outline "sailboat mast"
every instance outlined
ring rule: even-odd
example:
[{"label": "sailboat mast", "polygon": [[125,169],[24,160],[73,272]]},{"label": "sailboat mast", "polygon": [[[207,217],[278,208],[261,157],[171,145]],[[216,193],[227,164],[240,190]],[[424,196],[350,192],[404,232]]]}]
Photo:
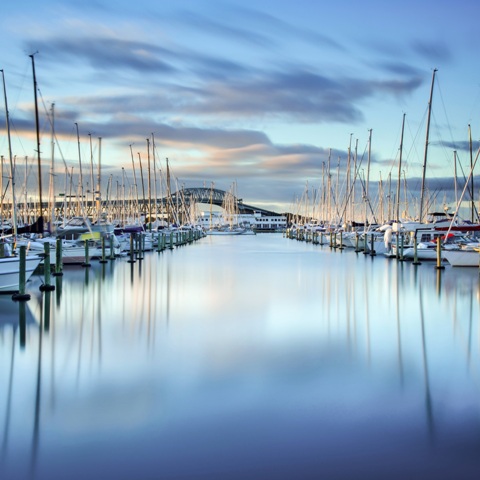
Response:
[{"label": "sailboat mast", "polygon": [[388,221],[392,220],[392,177],[391,172],[389,172],[388,179],[388,195],[387,214],[387,219]]},{"label": "sailboat mast", "polygon": [[142,193],[143,205],[142,203],[143,208],[143,212],[146,213],[146,209],[145,208],[146,204],[145,189],[144,184],[143,169],[142,165],[141,156],[140,152],[137,152],[139,160],[140,172],[142,188]]},{"label": "sailboat mast", "polygon": [[368,151],[367,174],[365,185],[365,197],[366,195],[365,204],[365,223],[364,227],[365,231],[367,230],[368,218],[368,214],[369,192],[369,181],[370,175],[371,153],[371,147],[372,133],[372,129],[369,130]]},{"label": "sailboat mast", "polygon": [[150,149],[150,139],[148,138],[146,139],[147,143],[147,164],[148,186],[148,213],[149,217],[148,221],[149,227],[149,231],[151,231],[152,227],[152,209],[151,204],[152,206],[151,185],[151,172]]},{"label": "sailboat mast", "polygon": [[166,158],[166,173],[167,201],[167,223],[171,222],[170,221],[170,211],[171,191],[171,185],[170,172],[168,158]]},{"label": "sailboat mast", "polygon": [[42,202],[43,198],[42,193],[42,185],[41,162],[40,142],[39,123],[38,101],[37,96],[37,85],[35,67],[34,56],[35,54],[30,55],[32,63],[34,94],[35,117],[36,129],[37,155],[38,175],[38,182],[39,204],[40,208],[39,223],[40,233],[43,233],[43,213],[42,209],[43,207]]},{"label": "sailboat mast", "polygon": [[331,153],[332,149],[330,147],[329,149],[329,153],[327,163],[327,214],[325,219],[324,220],[325,224],[326,224],[327,220],[330,224],[332,215],[331,212],[332,207],[331,202],[331,170]]},{"label": "sailboat mast", "polygon": [[122,197],[121,206],[122,204],[121,210],[121,214],[120,216],[122,225],[125,225],[125,212],[126,208],[125,187],[125,169],[126,168],[122,167],[122,182],[121,191]]},{"label": "sailboat mast", "polygon": [[78,203],[77,201],[77,215],[80,215],[81,207],[81,203],[83,203],[83,182],[82,163],[81,158],[80,141],[78,123],[75,123],[77,136],[78,157],[79,161],[79,196],[80,198]]},{"label": "sailboat mast", "polygon": [[[474,177],[473,172],[472,172],[470,184],[471,186],[471,218],[472,224],[475,220],[475,210],[474,189]],[[473,168],[473,147],[472,142],[471,127],[469,123],[468,127],[469,135],[469,140],[470,162],[470,166],[472,170]]]},{"label": "sailboat mast", "polygon": [[396,200],[396,221],[399,222],[400,220],[400,196],[401,174],[402,163],[403,147],[404,129],[406,113],[403,114],[402,124],[400,144],[399,150],[399,154],[398,177],[397,185]]},{"label": "sailboat mast", "polygon": [[454,181],[455,201],[455,205],[457,205],[458,201],[458,197],[457,178],[457,152],[455,149],[453,153],[454,155]]},{"label": "sailboat mast", "polygon": [[352,193],[351,203],[352,209],[352,213],[351,217],[353,222],[355,219],[355,203],[356,199],[355,194],[356,196],[355,189],[355,184],[357,176],[358,151],[358,138],[357,138],[355,143],[354,164],[353,174]]},{"label": "sailboat mast", "polygon": [[49,193],[49,197],[51,204],[50,211],[50,215],[51,229],[54,229],[55,216],[55,184],[54,186],[55,178],[54,164],[55,152],[55,127],[54,120],[55,122],[54,112],[54,108],[55,104],[53,102],[51,105],[51,157],[50,174]]},{"label": "sailboat mast", "polygon": [[339,181],[340,175],[340,155],[338,158],[337,168],[336,185],[335,198],[335,202],[336,218],[335,223],[338,224],[340,220],[339,217],[339,212],[338,207],[339,203],[338,198],[339,200],[339,185],[340,179]]},{"label": "sailboat mast", "polygon": [[156,151],[154,134],[153,131],[151,135],[152,137],[152,147],[153,161],[154,183],[154,187],[155,209],[155,220],[157,220],[158,212],[158,199],[157,184],[156,163],[156,155],[155,151]]},{"label": "sailboat mast", "polygon": [[102,138],[98,136],[98,143],[99,147],[98,156],[97,179],[96,196],[96,198],[97,219],[100,219],[101,215],[101,180],[101,148]]},{"label": "sailboat mast", "polygon": [[[347,202],[348,200],[348,195],[350,191],[351,177],[351,151],[352,139],[353,133],[350,134],[350,139],[348,149],[347,161],[346,182],[346,186]],[[348,220],[353,220],[353,218],[347,218],[350,216],[351,212],[348,207],[348,205],[346,205],[345,212],[345,223],[347,226]]]},{"label": "sailboat mast", "polygon": [[[23,223],[26,225],[30,223],[29,221],[28,204],[28,190],[27,186],[28,180],[28,156],[25,156],[24,181],[24,194]],[[14,168],[16,165],[16,155],[14,158]]]},{"label": "sailboat mast", "polygon": [[[5,107],[6,123],[8,141],[8,145],[10,166],[11,171],[10,173],[11,179],[12,201],[12,211],[13,231],[15,238],[17,235],[17,217],[16,212],[15,189],[15,180],[13,160],[12,154],[10,126],[8,106],[6,91],[5,78],[3,69],[1,71],[2,75]],[[0,195],[2,195],[2,215],[3,213],[3,191],[1,191]],[[2,158],[2,179],[3,177],[3,156]],[[2,182],[2,190],[3,188],[3,180]],[[2,220],[3,222],[3,215]]]},{"label": "sailboat mast", "polygon": [[140,208],[139,205],[138,189],[137,184],[136,171],[135,166],[133,153],[132,144],[130,144],[130,148],[132,165],[134,180],[134,186],[136,202],[136,207],[137,211],[136,214],[139,215]]},{"label": "sailboat mast", "polygon": [[214,182],[211,183],[210,196],[210,213],[209,217],[210,225],[209,227],[211,231],[212,229],[213,224],[212,226],[213,204],[213,192]]},{"label": "sailboat mast", "polygon": [[381,173],[380,171],[380,176],[378,188],[379,190],[379,196],[378,194],[379,200],[379,207],[378,209],[380,213],[380,223],[383,224],[385,223],[384,208],[384,193],[383,182]]},{"label": "sailboat mast", "polygon": [[322,192],[320,202],[321,200],[321,207],[319,215],[321,216],[320,221],[323,222],[326,217],[325,210],[326,191],[325,182],[325,171],[326,167],[325,162],[322,162]]},{"label": "sailboat mast", "polygon": [[[93,211],[93,207],[95,203],[95,195],[93,167],[93,152],[92,139],[92,135],[89,131],[88,135],[89,137],[90,159],[90,190],[89,188],[91,195],[91,208]],[[88,204],[88,195],[87,197],[87,206]],[[88,191],[87,189],[87,193],[89,193]]]},{"label": "sailboat mast", "polygon": [[426,137],[424,154],[424,158],[422,178],[421,191],[420,200],[419,221],[422,222],[424,215],[424,205],[425,187],[426,169],[429,139],[430,123],[432,106],[433,92],[434,87],[435,75],[438,69],[434,69],[433,72],[430,93],[429,101],[428,106],[428,112],[426,133]]}]

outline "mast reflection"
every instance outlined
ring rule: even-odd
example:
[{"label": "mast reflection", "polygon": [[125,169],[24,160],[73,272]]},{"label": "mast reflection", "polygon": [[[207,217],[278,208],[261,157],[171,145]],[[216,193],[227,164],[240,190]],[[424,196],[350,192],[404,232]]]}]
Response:
[{"label": "mast reflection", "polygon": [[434,440],[435,430],[432,399],[430,385],[429,371],[427,351],[425,326],[424,311],[422,288],[422,284],[420,282],[419,289],[419,297],[420,311],[421,329],[422,351],[425,391],[425,403],[427,419],[427,423],[429,436],[431,443]]}]

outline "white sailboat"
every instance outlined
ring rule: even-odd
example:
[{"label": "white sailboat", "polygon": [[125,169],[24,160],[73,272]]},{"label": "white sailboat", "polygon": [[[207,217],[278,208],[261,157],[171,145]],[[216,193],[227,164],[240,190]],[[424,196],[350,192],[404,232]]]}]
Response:
[{"label": "white sailboat", "polygon": [[[4,236],[2,239],[3,246],[2,251],[2,256],[0,259],[0,292],[10,292],[19,290],[20,276],[20,257],[11,255],[11,249],[10,244],[6,242],[6,238]],[[11,173],[12,205],[12,211],[13,231],[15,237],[17,233],[17,222],[15,201],[14,178],[14,172],[12,156],[9,118],[4,71],[1,70],[2,75],[4,96],[6,115],[6,121],[10,161]],[[26,265],[25,280],[27,281],[39,264],[42,258],[35,255],[26,256]]]},{"label": "white sailboat", "polygon": [[[0,293],[6,293],[15,292],[19,290],[20,257],[16,256],[6,257],[0,258]],[[27,255],[25,260],[26,264],[25,275],[26,281],[30,278],[33,273],[42,260],[42,257],[35,255]]]},{"label": "white sailboat", "polygon": [[448,262],[452,267],[480,267],[480,248],[479,247],[472,249],[464,248],[457,250],[444,250],[443,255]]}]

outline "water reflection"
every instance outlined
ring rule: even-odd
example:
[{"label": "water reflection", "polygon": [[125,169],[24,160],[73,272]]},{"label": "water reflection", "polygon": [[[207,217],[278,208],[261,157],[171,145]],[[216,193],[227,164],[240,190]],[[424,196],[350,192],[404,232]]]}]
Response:
[{"label": "water reflection", "polygon": [[[12,388],[13,377],[15,357],[15,344],[17,328],[15,326],[13,330],[11,350],[10,366],[8,376],[8,386],[6,392],[7,397],[6,400],[6,405],[4,419],[4,428],[3,430],[1,454],[2,459],[6,457],[9,434],[11,410]],[[22,321],[25,323],[25,320]]]},{"label": "water reflection", "polygon": [[29,472],[36,478],[66,478],[71,471],[82,478],[197,478],[200,468],[206,478],[363,478],[407,478],[420,469],[465,479],[480,466],[475,452],[480,446],[478,390],[479,331],[478,326],[479,282],[478,271],[446,268],[441,273],[429,264],[419,266],[289,241],[273,234],[250,238],[208,238],[187,248],[150,254],[132,264],[124,260],[65,270],[64,277],[56,277],[55,291],[40,293],[35,278],[28,284],[33,299],[20,305],[0,297],[1,312],[12,311],[10,320],[1,319],[0,411],[3,415],[0,478],[20,478]]},{"label": "water reflection", "polygon": [[[424,309],[422,291],[422,285],[419,285],[419,292],[420,315],[421,325],[422,352],[425,388],[425,398],[426,414],[430,441],[433,441],[434,435],[434,423],[432,402],[430,386],[429,372],[426,339],[425,328]],[[437,272],[437,279],[438,277],[438,270]]]}]

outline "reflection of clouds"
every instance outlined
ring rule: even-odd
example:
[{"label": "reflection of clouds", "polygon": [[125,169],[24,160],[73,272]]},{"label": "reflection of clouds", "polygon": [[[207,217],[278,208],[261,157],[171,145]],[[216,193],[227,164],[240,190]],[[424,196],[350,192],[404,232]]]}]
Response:
[{"label": "reflection of clouds", "polygon": [[[475,275],[460,276],[448,268],[442,273],[442,296],[437,295],[436,271],[430,264],[417,267],[392,261],[291,242],[276,235],[258,235],[253,237],[208,239],[164,254],[147,253],[141,265],[117,260],[103,277],[101,267],[93,265],[86,285],[84,269],[64,273],[61,303],[51,305],[51,329],[42,339],[38,464],[43,466],[60,444],[66,455],[104,458],[103,441],[119,449],[123,445],[152,462],[162,455],[162,464],[178,470],[178,458],[188,449],[204,460],[204,455],[221,451],[237,466],[239,451],[251,460],[296,458],[303,465],[320,456],[331,463],[346,448],[367,455],[368,462],[377,464],[379,450],[389,452],[389,465],[408,453],[409,462],[422,461],[426,440],[424,420],[435,413],[435,435],[449,446],[461,441],[470,449],[479,443],[472,437],[478,381],[478,339],[478,327],[471,317],[470,285],[474,286]],[[11,451],[24,451],[24,425],[31,426],[36,371],[31,367],[38,364],[38,328],[28,330],[26,349],[15,356],[9,434]],[[2,349],[2,360],[8,365],[12,349]],[[41,296],[30,301],[33,312],[42,305]],[[0,412],[7,411],[7,399],[0,397]],[[14,334],[1,336],[11,347]],[[428,366],[428,397],[424,385]],[[0,372],[1,385],[7,377]]]},{"label": "reflection of clouds", "polygon": [[123,431],[146,426],[162,409],[161,401],[157,398],[153,389],[144,383],[130,384],[126,386],[109,382],[104,384],[98,383],[90,386],[79,393],[72,391],[62,397],[59,407],[45,419],[49,422],[54,422],[58,431],[69,435],[87,433],[93,435],[97,433],[107,433],[112,430],[117,431]]},{"label": "reflection of clouds", "polygon": [[[0,332],[8,327],[13,328],[17,327],[19,322],[20,308],[20,302],[15,302],[8,296],[0,296]],[[38,323],[36,315],[32,311],[30,304],[30,302],[24,302],[25,308],[25,321],[27,325]]]}]

